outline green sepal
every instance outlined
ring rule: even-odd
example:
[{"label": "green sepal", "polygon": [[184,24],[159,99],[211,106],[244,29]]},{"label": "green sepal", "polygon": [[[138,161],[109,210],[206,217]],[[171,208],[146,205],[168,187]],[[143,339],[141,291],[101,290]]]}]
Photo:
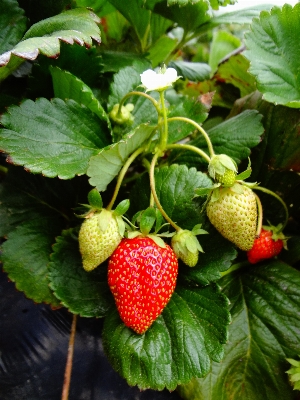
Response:
[{"label": "green sepal", "polygon": [[166,246],[165,242],[161,238],[154,234],[148,234],[147,237],[151,238],[159,247],[163,248],[167,247]]},{"label": "green sepal", "polygon": [[194,226],[191,232],[196,236],[196,235],[203,234],[208,234],[208,232],[206,230],[202,229],[201,228],[202,224],[198,224]]},{"label": "green sepal", "polygon": [[231,189],[234,193],[241,194],[245,191],[244,190],[243,185],[242,185],[239,183],[235,183],[231,188]]},{"label": "green sepal", "polygon": [[221,154],[219,155],[215,155],[212,157],[210,162],[208,168],[209,175],[213,178],[215,178],[216,173],[220,175],[224,175],[224,174],[227,169],[237,172],[237,165],[235,161],[230,157],[225,154]]},{"label": "green sepal", "polygon": [[218,188],[220,187],[216,188],[212,191],[210,199],[211,202],[213,202],[217,201],[220,197],[220,188]]},{"label": "green sepal", "polygon": [[294,390],[300,390],[300,361],[295,360],[290,358],[285,359],[293,366],[287,371],[286,372],[289,376],[289,380],[292,385]]},{"label": "green sepal", "polygon": [[139,236],[141,236],[141,232],[139,231],[128,231],[125,236],[129,239],[133,239]]},{"label": "green sepal", "polygon": [[96,188],[93,188],[88,194],[88,201],[92,209],[99,211],[102,209],[103,205],[102,198],[99,192]]},{"label": "green sepal", "polygon": [[221,184],[219,183],[215,183],[215,184],[209,187],[198,188],[196,189],[195,190],[196,195],[193,197],[202,197],[210,195],[211,192],[215,189],[221,186]]},{"label": "green sepal", "polygon": [[121,216],[126,213],[130,206],[130,203],[129,199],[124,199],[126,200],[121,201],[117,206],[113,212],[114,215],[117,216]]},{"label": "green sepal", "polygon": [[154,208],[152,207],[148,207],[147,209],[142,212],[139,223],[142,234],[145,235],[145,236],[149,234],[156,220],[156,212]]},{"label": "green sepal", "polygon": [[161,213],[158,209],[155,209],[156,213],[156,218],[155,229],[155,233],[157,233],[162,227],[166,225],[165,223],[164,225],[164,219]]},{"label": "green sepal", "polygon": [[102,210],[99,217],[98,221],[99,227],[102,232],[105,232],[107,229],[111,219],[113,217],[112,212],[105,209],[102,209]]},{"label": "green sepal", "polygon": [[251,173],[252,173],[252,169],[248,169],[244,171],[237,175],[236,178],[238,180],[244,180],[250,177]]},{"label": "green sepal", "polygon": [[122,217],[123,216],[116,216],[115,218],[117,223],[120,236],[124,237],[126,226],[126,225]]}]

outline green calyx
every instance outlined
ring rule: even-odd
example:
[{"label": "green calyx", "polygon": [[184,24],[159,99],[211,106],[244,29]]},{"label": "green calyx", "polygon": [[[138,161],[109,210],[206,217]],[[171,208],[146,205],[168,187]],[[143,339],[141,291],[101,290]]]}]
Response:
[{"label": "green calyx", "polygon": [[225,186],[231,186],[235,183],[237,171],[237,166],[234,160],[228,156],[224,154],[214,155],[211,159],[208,168],[209,175],[219,183]]},{"label": "green calyx", "polygon": [[196,236],[196,235],[201,234],[206,234],[207,232],[201,229],[201,225],[199,224],[194,227],[192,231],[186,230],[180,230],[173,236],[171,241],[171,245],[177,257],[177,258],[181,259],[184,263],[190,267],[194,267],[198,261],[199,251],[203,253],[203,250]]},{"label": "green calyx", "polygon": [[283,227],[283,223],[282,225],[281,223],[276,226],[270,225],[263,225],[262,228],[267,231],[271,231],[272,233],[272,238],[274,241],[281,240],[282,240],[284,248],[287,250],[287,243],[288,237],[286,237],[282,231]]},{"label": "green calyx", "polygon": [[286,372],[289,376],[289,380],[292,385],[294,390],[300,390],[300,361],[295,360],[290,358],[285,359],[293,366],[287,371]]},{"label": "green calyx", "polygon": [[130,113],[132,112],[134,108],[133,104],[129,103],[129,104],[120,107],[119,104],[115,104],[109,114],[110,117],[116,124],[121,125],[128,124],[126,125],[131,125],[134,120],[134,116]]},{"label": "green calyx", "polygon": [[138,236],[148,237],[152,239],[157,245],[163,248],[165,247],[165,243],[162,237],[171,237],[175,234],[174,232],[170,233],[168,232],[158,233],[162,228],[167,226],[170,224],[165,223],[164,219],[162,215],[158,209],[153,207],[148,207],[146,210],[140,211],[133,216],[132,222],[129,222],[129,225],[127,225],[127,231],[126,235],[130,240]]}]

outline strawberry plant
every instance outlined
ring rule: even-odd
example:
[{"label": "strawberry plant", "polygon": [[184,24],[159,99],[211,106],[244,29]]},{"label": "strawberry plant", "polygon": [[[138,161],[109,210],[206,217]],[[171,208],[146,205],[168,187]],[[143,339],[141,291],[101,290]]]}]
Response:
[{"label": "strawberry plant", "polygon": [[[226,5],[235,1],[199,0],[132,0],[129,5],[121,0],[81,0],[40,3],[11,0],[2,0],[0,7],[0,148],[1,152],[0,211],[1,260],[5,276],[33,302],[66,309],[73,315],[72,346],[78,317],[104,320],[100,339],[111,366],[131,385],[142,389],[176,391],[184,399],[297,399],[298,378],[289,366],[297,367],[300,350],[300,254],[299,217],[300,127],[299,38],[300,5],[279,7],[257,6],[240,11],[226,12]],[[67,378],[62,398],[67,400],[69,387]],[[71,361],[69,357],[65,376],[70,377]]]}]

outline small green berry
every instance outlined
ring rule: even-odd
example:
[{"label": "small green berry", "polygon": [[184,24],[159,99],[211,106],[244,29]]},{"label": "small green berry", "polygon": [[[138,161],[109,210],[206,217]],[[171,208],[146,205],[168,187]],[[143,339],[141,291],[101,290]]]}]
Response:
[{"label": "small green berry", "polygon": [[223,175],[221,175],[217,173],[215,174],[215,178],[218,183],[220,183],[225,186],[231,186],[235,183],[236,179],[236,172],[229,169],[227,169]]}]

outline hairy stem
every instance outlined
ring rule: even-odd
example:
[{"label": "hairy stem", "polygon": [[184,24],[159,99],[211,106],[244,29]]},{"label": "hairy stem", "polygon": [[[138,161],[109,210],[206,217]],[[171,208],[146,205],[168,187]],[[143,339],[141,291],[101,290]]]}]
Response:
[{"label": "hairy stem", "polygon": [[167,222],[169,222],[172,227],[177,231],[181,229],[166,213],[161,205],[156,192],[155,185],[155,179],[154,175],[155,165],[159,155],[159,153],[156,153],[153,158],[151,163],[149,172],[150,182],[151,193],[152,193],[155,203],[157,207]]},{"label": "hairy stem", "polygon": [[167,145],[166,149],[184,149],[192,151],[196,153],[206,160],[209,164],[211,160],[211,159],[204,151],[192,145],[184,144],[169,144],[171,145]]},{"label": "hairy stem", "polygon": [[288,209],[285,202],[281,199],[282,198],[272,191],[266,188],[260,186],[256,186],[252,189],[255,190],[259,190],[267,194],[269,194],[271,195],[279,201],[282,205],[285,211],[285,220],[281,228],[278,232],[278,233],[282,231],[284,231],[283,230],[287,224],[289,217]]},{"label": "hairy stem", "polygon": [[68,400],[71,378],[72,366],[74,350],[75,338],[76,329],[77,315],[74,314],[73,316],[70,335],[68,348],[67,357],[67,361],[65,370],[64,381],[61,400]]},{"label": "hairy stem", "polygon": [[114,191],[113,196],[110,202],[106,208],[109,212],[111,210],[117,197],[120,188],[126,173],[128,169],[137,156],[141,154],[145,149],[146,148],[142,147],[134,151],[123,166],[118,176],[116,186]]},{"label": "hairy stem", "polygon": [[202,134],[206,141],[208,148],[210,156],[211,157],[213,157],[215,153],[214,152],[212,144],[210,139],[207,133],[206,132],[199,124],[192,120],[188,118],[182,117],[173,117],[168,119],[168,122],[176,121],[180,121],[188,123],[192,125]]},{"label": "hairy stem", "polygon": [[164,91],[159,92],[160,96],[161,108],[163,120],[163,126],[161,130],[161,134],[159,147],[162,152],[164,152],[166,148],[168,139],[168,125],[166,108],[165,106]]},{"label": "hairy stem", "polygon": [[221,272],[220,273],[221,277],[222,277],[231,273],[246,266],[249,266],[249,262],[247,261],[243,261],[245,262],[236,263],[238,264],[233,264],[228,270]]},{"label": "hairy stem", "polygon": [[256,233],[256,237],[259,237],[261,232],[263,220],[263,211],[261,202],[258,196],[254,193],[256,200],[258,212],[257,228]]}]

